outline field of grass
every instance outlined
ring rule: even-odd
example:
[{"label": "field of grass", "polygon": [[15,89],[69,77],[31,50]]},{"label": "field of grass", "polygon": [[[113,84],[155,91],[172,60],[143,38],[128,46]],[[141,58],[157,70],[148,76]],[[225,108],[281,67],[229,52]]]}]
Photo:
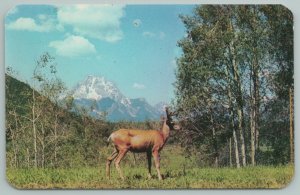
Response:
[{"label": "field of grass", "polygon": [[265,166],[247,167],[238,169],[234,168],[205,168],[197,166],[194,158],[184,159],[181,148],[168,146],[161,152],[161,170],[164,180],[159,182],[154,165],[152,168],[153,179],[147,179],[147,165],[145,155],[141,154],[137,155],[136,165],[134,165],[133,156],[130,152],[120,164],[126,178],[125,181],[120,180],[117,172],[112,162],[111,173],[111,179],[107,180],[105,174],[105,160],[110,150],[104,151],[98,167],[84,167],[65,169],[14,169],[8,168],[6,173],[8,182],[14,187],[22,189],[47,189],[51,188],[60,189],[127,189],[164,189],[211,188],[282,188],[289,184],[293,178],[294,172],[294,167],[290,165],[274,167],[270,166]]},{"label": "field of grass", "polygon": [[284,187],[292,180],[293,174],[293,167],[289,166],[275,167],[250,167],[238,169],[230,168],[196,168],[188,169],[184,171],[180,170],[162,169],[164,176],[164,181],[158,181],[156,175],[151,179],[147,179],[146,170],[145,168],[122,167],[126,176],[126,180],[121,182],[115,170],[112,173],[112,177],[109,181],[105,178],[104,167],[98,168],[61,169],[20,169],[16,170],[10,169],[7,170],[7,180],[13,187],[24,189],[24,188],[43,189],[54,188],[59,189],[63,188],[70,189],[104,189],[121,188],[125,189],[132,188],[153,188],[157,189],[180,188],[280,188]]}]

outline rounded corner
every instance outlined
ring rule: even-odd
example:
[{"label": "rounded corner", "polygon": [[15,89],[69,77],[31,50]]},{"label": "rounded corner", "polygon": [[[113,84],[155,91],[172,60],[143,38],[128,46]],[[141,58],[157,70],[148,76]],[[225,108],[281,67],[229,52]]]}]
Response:
[{"label": "rounded corner", "polygon": [[6,18],[10,15],[15,14],[17,12],[18,8],[19,5],[13,5],[13,6],[9,8],[11,9],[8,9],[4,15],[4,18]]},{"label": "rounded corner", "polygon": [[15,184],[11,182],[8,178],[7,172],[6,170],[5,179],[6,183],[12,188],[16,190],[21,190],[23,189],[19,187]]},{"label": "rounded corner", "polygon": [[10,181],[7,177],[7,176],[6,174],[5,180],[8,185],[12,188],[16,190],[21,190],[23,189],[19,187]]},{"label": "rounded corner", "polygon": [[294,15],[290,8],[283,4],[279,4],[278,6],[279,6],[286,10],[289,14],[294,21]]},{"label": "rounded corner", "polygon": [[295,178],[295,165],[293,165],[293,171],[292,176],[288,182],[284,185],[283,185],[277,189],[283,190],[287,188],[294,182]]}]

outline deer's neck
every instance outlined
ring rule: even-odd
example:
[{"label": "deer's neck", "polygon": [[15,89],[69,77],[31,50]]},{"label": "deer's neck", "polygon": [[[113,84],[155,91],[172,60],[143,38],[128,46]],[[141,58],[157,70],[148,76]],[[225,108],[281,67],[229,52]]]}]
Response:
[{"label": "deer's neck", "polygon": [[170,133],[170,129],[168,125],[167,126],[166,122],[165,120],[162,128],[162,132],[164,140],[165,143],[169,137]]}]

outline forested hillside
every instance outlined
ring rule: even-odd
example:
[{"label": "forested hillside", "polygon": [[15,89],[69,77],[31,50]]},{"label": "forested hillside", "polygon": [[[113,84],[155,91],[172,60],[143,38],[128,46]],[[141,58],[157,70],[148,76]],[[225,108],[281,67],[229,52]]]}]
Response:
[{"label": "forested hillside", "polygon": [[7,166],[16,168],[33,167],[39,167],[43,168],[50,167],[68,167],[91,166],[96,166],[99,162],[100,156],[104,162],[107,154],[102,152],[106,151],[106,139],[113,130],[120,128],[137,128],[146,129],[159,128],[159,124],[152,122],[125,122],[111,123],[104,120],[92,118],[82,111],[81,113],[70,112],[67,107],[61,107],[40,94],[24,83],[6,74],[6,114]]}]

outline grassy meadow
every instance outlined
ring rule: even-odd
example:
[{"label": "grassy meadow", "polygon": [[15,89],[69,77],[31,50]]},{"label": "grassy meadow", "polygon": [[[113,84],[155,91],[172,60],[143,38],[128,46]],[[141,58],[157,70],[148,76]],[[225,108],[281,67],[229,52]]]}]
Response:
[{"label": "grassy meadow", "polygon": [[105,174],[105,158],[100,158],[100,162],[98,167],[83,167],[63,169],[62,168],[56,169],[7,169],[7,180],[13,186],[20,189],[47,189],[51,188],[60,189],[148,189],[164,189],[209,188],[282,188],[289,184],[293,178],[294,171],[294,167],[290,165],[284,166],[260,166],[240,168],[240,169],[226,167],[220,168],[205,168],[197,166],[193,158],[186,160],[182,155],[178,154],[178,150],[168,147],[162,151],[161,158],[161,171],[164,178],[163,182],[158,180],[154,166],[152,168],[153,179],[147,179],[147,165],[146,160],[143,155],[137,156],[136,166],[134,164],[133,155],[129,153],[121,163],[121,167],[126,177],[125,181],[120,180],[114,165],[112,163],[111,175],[111,179],[107,180]]},{"label": "grassy meadow", "polygon": [[56,169],[34,169],[7,170],[7,181],[13,186],[20,189],[78,189],[128,189],[132,188],[141,189],[143,188],[148,189],[161,189],[208,188],[283,188],[293,179],[293,169],[291,166],[279,167],[250,167],[238,169],[228,168],[220,168],[216,169],[212,168],[194,168],[188,169],[184,172],[180,170],[173,170],[166,168],[162,170],[164,174],[164,180],[159,182],[155,176],[151,179],[147,179],[145,169],[139,167],[135,168],[125,167],[123,165],[123,169],[126,175],[126,180],[124,181],[120,180],[114,171],[110,180],[105,179],[104,167],[98,168]]}]

